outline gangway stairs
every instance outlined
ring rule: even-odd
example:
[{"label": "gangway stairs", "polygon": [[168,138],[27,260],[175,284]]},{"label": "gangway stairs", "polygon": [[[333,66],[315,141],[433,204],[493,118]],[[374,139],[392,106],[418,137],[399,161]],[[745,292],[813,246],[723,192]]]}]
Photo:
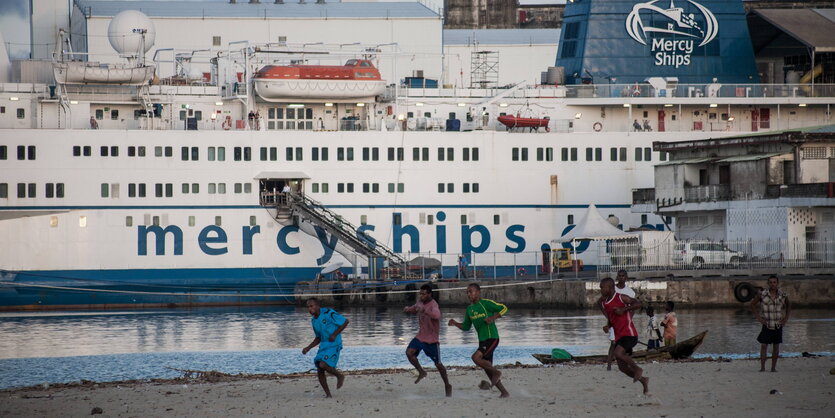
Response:
[{"label": "gangway stairs", "polygon": [[280,223],[286,223],[292,221],[294,217],[299,216],[299,222],[306,221],[323,229],[355,252],[368,258],[371,266],[371,260],[378,259],[388,260],[389,269],[401,269],[408,263],[405,259],[389,248],[379,242],[372,242],[368,239],[364,239],[358,236],[356,227],[317,201],[299,193],[276,193],[262,192],[261,205],[276,208],[275,219]]}]

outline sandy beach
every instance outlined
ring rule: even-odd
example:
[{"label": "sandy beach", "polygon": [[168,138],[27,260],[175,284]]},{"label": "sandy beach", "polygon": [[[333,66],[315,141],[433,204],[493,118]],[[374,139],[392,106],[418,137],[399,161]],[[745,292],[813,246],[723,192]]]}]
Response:
[{"label": "sandy beach", "polygon": [[455,368],[449,372],[454,391],[452,398],[445,398],[440,378],[433,369],[420,384],[414,384],[414,375],[408,371],[348,375],[344,388],[335,391],[335,379],[330,380],[334,399],[325,399],[315,376],[257,377],[224,379],[211,383],[201,380],[134,383],[81,384],[0,391],[0,417],[29,417],[86,416],[101,408],[101,416],[138,417],[202,416],[206,417],[258,416],[423,417],[546,416],[691,416],[731,417],[758,416],[832,416],[835,405],[835,376],[829,373],[835,366],[835,357],[780,359],[777,373],[759,372],[759,362],[751,360],[647,363],[643,365],[650,382],[651,396],[641,395],[641,386],[617,371],[605,371],[605,365],[563,365],[548,367],[503,367],[503,380],[511,395],[510,399],[499,399],[497,390],[480,390],[477,385],[485,377],[481,371]]}]

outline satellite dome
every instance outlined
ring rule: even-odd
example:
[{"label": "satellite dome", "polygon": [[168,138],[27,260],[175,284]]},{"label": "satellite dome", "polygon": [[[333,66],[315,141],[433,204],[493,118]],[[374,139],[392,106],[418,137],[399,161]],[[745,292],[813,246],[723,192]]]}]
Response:
[{"label": "satellite dome", "polygon": [[136,10],[127,10],[121,12],[114,16],[109,25],[108,30],[108,37],[111,45],[119,54],[140,54],[139,50],[142,39],[142,35],[139,30],[145,30],[145,42],[143,54],[148,51],[153,47],[155,40],[155,28],[152,22],[148,16],[141,12]]}]

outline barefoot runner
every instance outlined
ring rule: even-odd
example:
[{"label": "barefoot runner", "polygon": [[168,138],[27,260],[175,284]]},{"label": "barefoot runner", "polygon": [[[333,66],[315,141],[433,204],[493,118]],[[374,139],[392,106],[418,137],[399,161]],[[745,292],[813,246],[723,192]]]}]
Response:
[{"label": "barefoot runner", "polygon": [[342,348],[342,341],[341,332],[347,327],[349,320],[330,308],[322,308],[319,301],[315,298],[309,298],[307,302],[307,309],[313,317],[311,321],[315,336],[315,340],[302,350],[302,354],[306,354],[315,346],[320,346],[314,360],[314,365],[317,369],[319,381],[327,398],[332,397],[327,382],[325,372],[337,377],[337,390],[343,386],[345,376],[337,371],[336,368]]},{"label": "barefoot runner", "polygon": [[403,308],[404,313],[417,313],[419,321],[419,331],[415,338],[409,343],[406,353],[408,359],[418,372],[418,376],[414,383],[419,382],[428,375],[419,362],[417,356],[422,351],[433,361],[444,382],[446,397],[452,397],[452,387],[448,379],[446,368],[441,362],[440,353],[439,334],[441,314],[437,303],[433,298],[433,291],[430,285],[426,284],[420,287],[418,300],[415,305]]},{"label": "barefoot runner", "polygon": [[501,381],[501,373],[492,364],[494,352],[499,343],[499,335],[494,321],[507,313],[507,306],[491,300],[481,298],[480,286],[474,282],[467,287],[467,294],[471,303],[466,310],[466,314],[463,324],[452,319],[448,322],[448,326],[455,326],[467,332],[473,325],[478,333],[479,347],[472,356],[473,362],[485,371],[492,385],[499,389],[501,393],[500,397],[505,398],[510,396]]},{"label": "barefoot runner", "polygon": [[616,293],[614,280],[610,278],[604,278],[600,283],[600,290],[601,296],[599,303],[607,319],[607,323],[603,331],[608,333],[610,328],[614,328],[615,336],[615,344],[614,355],[620,371],[633,378],[633,382],[639,381],[642,385],[644,394],[649,394],[648,383],[649,379],[643,376],[643,370],[631,359],[632,348],[638,343],[638,335],[637,330],[632,320],[632,311],[640,309],[641,303],[637,300],[620,293]]}]

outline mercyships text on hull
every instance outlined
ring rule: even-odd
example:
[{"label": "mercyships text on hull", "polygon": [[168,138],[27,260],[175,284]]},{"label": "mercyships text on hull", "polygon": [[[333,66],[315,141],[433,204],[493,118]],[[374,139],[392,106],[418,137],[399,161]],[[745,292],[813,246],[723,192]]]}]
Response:
[{"label": "mercyships text on hull", "polygon": [[[830,123],[831,85],[740,83],[756,76],[750,45],[741,52],[723,45],[732,63],[721,67],[722,55],[711,52],[711,43],[747,32],[740,3],[706,1],[697,10],[716,8],[720,33],[696,49],[674,42],[662,53],[687,54],[693,70],[681,64],[654,64],[661,41],[640,42],[649,32],[637,34],[625,23],[636,2],[617,2],[623,23],[610,34],[647,65],[588,64],[563,52],[557,62],[579,83],[595,67],[606,66],[610,84],[516,85],[503,88],[460,88],[417,76],[386,86],[374,63],[395,60],[394,78],[413,73],[397,60],[409,51],[384,52],[382,46],[231,43],[201,68],[192,52],[146,64],[143,53],[163,39],[153,26],[170,24],[134,11],[109,10],[111,43],[136,68],[156,67],[157,78],[136,87],[136,72],[114,65],[112,73],[103,77],[101,64],[84,79],[89,60],[81,53],[67,53],[74,41],[63,41],[54,69],[75,75],[44,83],[3,82],[0,92],[0,309],[273,303],[291,300],[293,284],[332,270],[336,275],[381,279],[417,256],[438,259],[443,266],[431,268],[436,278],[455,275],[461,254],[472,268],[501,276],[530,275],[542,267],[544,253],[594,205],[623,229],[644,226],[668,231],[671,226],[654,214],[631,213],[632,190],[653,184],[653,167],[667,157],[651,149],[653,141],[689,140]],[[581,25],[562,35],[561,46],[584,35],[587,52],[594,44],[591,33],[600,20],[592,1],[566,8],[566,25]],[[504,114],[546,121],[549,130],[505,129],[496,119]],[[133,10],[132,2],[75,2],[74,10],[100,5]],[[95,32],[94,12],[71,18],[86,20],[87,30]],[[296,65],[313,57],[329,66]],[[706,63],[728,71],[704,75]],[[158,76],[168,64],[176,70],[169,76]],[[715,17],[701,16],[701,23],[717,24]]]}]

